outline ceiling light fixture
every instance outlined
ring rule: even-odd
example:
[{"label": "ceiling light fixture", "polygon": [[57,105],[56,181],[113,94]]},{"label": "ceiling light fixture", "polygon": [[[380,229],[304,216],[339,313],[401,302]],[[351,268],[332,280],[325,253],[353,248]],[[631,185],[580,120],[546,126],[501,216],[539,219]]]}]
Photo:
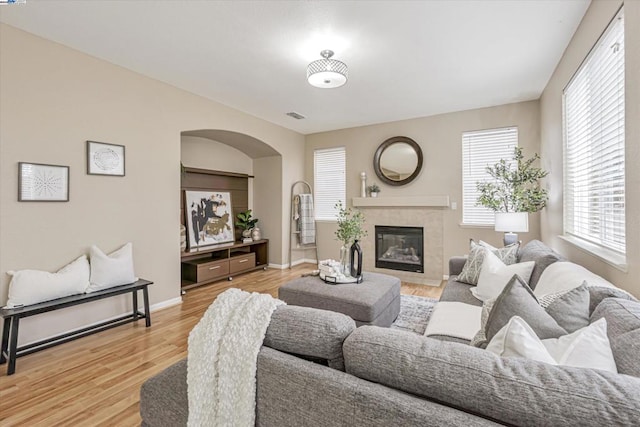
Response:
[{"label": "ceiling light fixture", "polygon": [[319,53],[324,59],[317,60],[309,64],[307,68],[307,78],[309,83],[313,86],[320,88],[336,88],[345,84],[347,80],[348,68],[346,64],[340,61],[330,58],[333,56],[334,52],[330,50],[324,50]]}]

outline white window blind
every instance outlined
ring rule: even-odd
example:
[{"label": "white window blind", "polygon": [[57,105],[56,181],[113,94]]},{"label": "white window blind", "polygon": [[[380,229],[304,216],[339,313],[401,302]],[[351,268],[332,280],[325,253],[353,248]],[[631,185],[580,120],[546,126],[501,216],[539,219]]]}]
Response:
[{"label": "white window blind", "polygon": [[337,213],[335,206],[338,201],[341,201],[344,207],[346,198],[346,182],[345,178],[346,162],[346,154],[344,146],[336,148],[315,150],[314,155],[314,168],[315,214],[316,220],[337,220]]},{"label": "white window blind", "polygon": [[563,104],[564,128],[564,234],[586,240],[593,244],[624,254],[626,250],[625,239],[625,161],[624,30],[623,10],[621,9],[564,90]]},{"label": "white window blind", "polygon": [[463,207],[463,225],[494,225],[495,212],[485,207],[476,205],[479,194],[477,190],[477,183],[492,179],[486,171],[486,167],[493,165],[502,159],[511,159],[518,144],[518,131],[517,127],[502,128],[467,132],[462,133]]}]

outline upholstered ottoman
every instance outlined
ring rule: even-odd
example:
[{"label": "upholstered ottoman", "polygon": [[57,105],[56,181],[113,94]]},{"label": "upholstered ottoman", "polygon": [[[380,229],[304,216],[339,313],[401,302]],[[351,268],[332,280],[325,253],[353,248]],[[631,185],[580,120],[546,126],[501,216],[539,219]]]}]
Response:
[{"label": "upholstered ottoman", "polygon": [[279,288],[279,298],[288,304],[293,305],[310,307],[343,313],[353,318],[358,326],[365,325],[372,325],[389,327],[397,317],[400,311],[400,280],[395,277],[382,274],[365,272],[363,276],[363,282],[359,284],[328,284],[317,277],[302,277],[289,282]]}]

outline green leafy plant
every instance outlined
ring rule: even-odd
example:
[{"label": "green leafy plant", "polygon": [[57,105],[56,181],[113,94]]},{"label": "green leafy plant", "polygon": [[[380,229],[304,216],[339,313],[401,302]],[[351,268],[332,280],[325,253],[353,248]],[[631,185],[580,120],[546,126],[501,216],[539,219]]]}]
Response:
[{"label": "green leafy plant", "polygon": [[492,181],[475,183],[480,194],[477,200],[477,204],[498,212],[536,212],[545,207],[548,199],[548,191],[540,186],[539,180],[547,176],[548,172],[533,166],[534,161],[541,159],[537,153],[529,159],[525,160],[521,147],[515,147],[513,158],[508,160],[502,159],[493,166],[487,166],[486,170],[493,179]]},{"label": "green leafy plant", "polygon": [[252,210],[249,210],[238,213],[236,216],[237,220],[235,225],[243,230],[250,230],[254,228],[256,224],[259,220],[255,218],[252,218]]},{"label": "green leafy plant", "polygon": [[379,193],[380,191],[380,187],[376,184],[374,183],[370,185],[366,188],[368,189],[370,193]]},{"label": "green leafy plant", "polygon": [[367,231],[363,229],[365,221],[364,215],[359,211],[343,207],[342,202],[340,201],[334,206],[338,211],[338,218],[337,220],[338,228],[335,233],[337,240],[341,241],[346,246],[350,246],[355,240],[359,240],[367,235]]}]

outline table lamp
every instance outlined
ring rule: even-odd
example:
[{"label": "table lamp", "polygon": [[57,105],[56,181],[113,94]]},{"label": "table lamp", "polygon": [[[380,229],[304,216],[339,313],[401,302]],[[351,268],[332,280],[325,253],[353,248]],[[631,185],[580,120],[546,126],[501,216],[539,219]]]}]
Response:
[{"label": "table lamp", "polygon": [[517,232],[528,232],[528,212],[495,212],[495,231],[505,232],[503,241],[505,246],[516,243],[518,240]]}]

